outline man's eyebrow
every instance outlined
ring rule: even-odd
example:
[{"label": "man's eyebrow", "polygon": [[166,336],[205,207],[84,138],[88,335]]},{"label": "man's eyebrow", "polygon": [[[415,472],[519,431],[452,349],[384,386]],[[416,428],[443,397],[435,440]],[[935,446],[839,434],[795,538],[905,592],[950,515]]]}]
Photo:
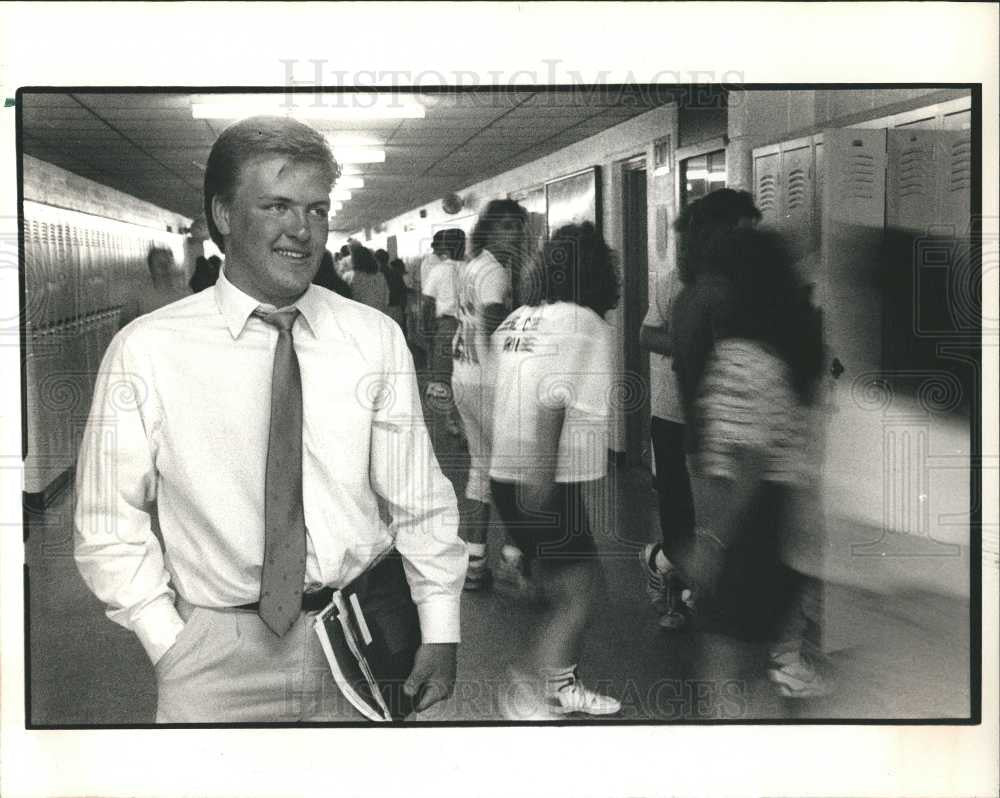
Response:
[{"label": "man's eyebrow", "polygon": [[[262,194],[258,196],[258,201],[272,201],[283,202],[289,204],[295,204],[295,200],[281,195]],[[327,198],[323,198],[307,203],[308,206],[323,205],[329,205],[331,201]]]}]

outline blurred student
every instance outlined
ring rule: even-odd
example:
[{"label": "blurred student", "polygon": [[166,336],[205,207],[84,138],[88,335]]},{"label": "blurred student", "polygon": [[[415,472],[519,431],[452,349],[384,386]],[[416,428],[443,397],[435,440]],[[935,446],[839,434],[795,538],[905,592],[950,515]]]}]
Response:
[{"label": "blurred student", "polygon": [[353,267],[353,271],[345,273],[344,279],[350,286],[354,300],[386,313],[388,308],[389,296],[389,286],[384,276],[379,270],[378,265],[372,251],[362,246],[352,249],[351,259]]},{"label": "blurred student", "polygon": [[694,431],[684,422],[691,409],[703,369],[716,340],[727,333],[733,309],[733,288],[721,260],[730,232],[753,226],[761,216],[748,192],[720,189],[684,208],[672,226],[677,236],[677,268],[659,281],[640,335],[640,344],[660,356],[654,382],[651,430],[660,513],[661,541],[644,547],[640,552],[646,592],[658,614],[660,627],[669,631],[683,628],[688,622],[694,598],[663,551],[691,542],[695,521],[692,494],[686,458],[694,446]]},{"label": "blurred student", "polygon": [[[468,543],[469,561],[465,590],[478,590],[489,584],[492,576],[487,564],[487,537],[491,504],[489,477],[494,415],[494,390],[496,383],[496,357],[491,336],[511,308],[511,273],[519,271],[525,260],[527,212],[514,200],[493,200],[482,212],[471,234],[471,259],[459,268],[457,283],[457,329],[453,342],[452,390],[468,445],[469,467],[465,502],[460,505],[461,519],[460,535]],[[526,587],[521,567],[521,554],[516,547],[504,545],[497,573],[520,590]]]},{"label": "blurred student", "polygon": [[507,316],[493,335],[497,366],[491,488],[497,511],[525,557],[530,573],[542,585],[547,603],[527,655],[527,678],[516,677],[537,700],[504,708],[509,719],[538,719],[572,713],[607,715],[620,711],[620,702],[583,686],[577,674],[583,639],[598,583],[598,553],[588,519],[588,508],[606,475],[614,368],[614,332],[603,316],[618,303],[618,280],[610,249],[591,223],[561,227],[544,247],[539,269],[524,276],[526,304]]},{"label": "blurred student", "polygon": [[457,286],[458,272],[464,257],[466,238],[462,229],[454,228],[436,231],[432,241],[432,257],[424,260],[421,288],[421,327],[429,336],[431,343],[429,355],[430,377],[426,390],[427,400],[449,434],[461,435],[461,427],[456,417],[451,385],[453,368],[452,343],[458,327],[457,312]]},{"label": "blurred student", "polygon": [[822,349],[814,309],[809,304],[784,241],[774,232],[735,228],[721,240],[718,264],[721,276],[730,281],[732,301],[726,329],[700,363],[691,363],[702,375],[687,423],[695,428],[691,465],[696,527],[693,540],[666,547],[666,555],[694,584],[707,626],[733,638],[769,644],[768,676],[784,697],[803,698],[825,695],[830,687],[815,666],[818,619],[813,611],[818,600],[818,584],[791,566],[786,557],[788,545],[805,533],[805,519],[794,517],[797,495],[810,489],[817,476],[807,454],[807,406],[822,365]]},{"label": "blurred student", "polygon": [[352,292],[351,288],[337,273],[334,261],[334,257],[329,251],[325,251],[322,257],[319,268],[312,282],[315,284],[339,294],[347,298],[352,298]]},{"label": "blurred student", "polygon": [[196,266],[189,283],[192,293],[197,293],[215,284],[218,279],[221,263],[217,256],[210,258],[199,256],[196,260]]},{"label": "blurred student", "polygon": [[389,263],[388,275],[389,291],[389,315],[396,320],[405,334],[407,330],[406,323],[406,308],[409,290],[406,281],[407,271],[404,262],[397,257]]},{"label": "blurred student", "polygon": [[154,246],[148,251],[147,260],[150,280],[137,288],[127,300],[121,319],[122,326],[136,318],[191,295],[191,291],[185,283],[183,270],[176,264],[172,250],[167,248]]}]

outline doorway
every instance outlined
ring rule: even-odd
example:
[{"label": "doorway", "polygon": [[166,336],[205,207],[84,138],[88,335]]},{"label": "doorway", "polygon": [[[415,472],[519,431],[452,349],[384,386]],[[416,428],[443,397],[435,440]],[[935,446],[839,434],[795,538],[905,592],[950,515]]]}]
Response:
[{"label": "doorway", "polygon": [[645,156],[638,156],[622,163],[623,218],[622,315],[624,335],[624,383],[622,399],[625,422],[625,463],[627,467],[642,466],[651,469],[649,380],[649,354],[639,346],[640,328],[648,309],[648,277],[647,176]]}]

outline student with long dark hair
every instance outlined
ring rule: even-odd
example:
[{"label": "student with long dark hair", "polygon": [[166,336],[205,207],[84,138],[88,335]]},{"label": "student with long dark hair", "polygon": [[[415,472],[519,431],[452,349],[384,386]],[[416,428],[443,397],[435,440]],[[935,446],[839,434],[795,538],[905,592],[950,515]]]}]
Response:
[{"label": "student with long dark hair", "polygon": [[694,440],[694,430],[686,422],[707,357],[717,339],[727,333],[735,293],[720,259],[730,231],[753,226],[761,216],[748,192],[721,188],[683,208],[673,224],[676,241],[677,269],[658,278],[648,314],[640,331],[640,343],[661,360],[652,398],[651,435],[656,468],[655,482],[659,498],[661,541],[645,546],[640,552],[646,592],[659,615],[659,627],[668,630],[682,629],[688,622],[695,601],[662,550],[689,541],[694,532],[694,510],[686,458]]},{"label": "student with long dark hair", "polygon": [[498,362],[490,488],[499,514],[525,557],[530,572],[543,588],[547,603],[526,658],[527,674],[514,680],[537,700],[506,705],[505,712],[511,719],[536,719],[571,713],[606,715],[620,711],[620,702],[583,686],[576,673],[599,574],[596,547],[588,518],[588,507],[606,474],[610,424],[610,403],[615,371],[613,330],[603,317],[619,301],[618,281],[611,251],[591,223],[561,227],[544,247],[539,268],[524,275],[525,304],[506,318],[493,335]]},{"label": "student with long dark hair", "polygon": [[815,668],[807,642],[806,628],[818,619],[806,617],[805,606],[816,597],[816,584],[785,563],[788,539],[804,532],[792,513],[797,492],[809,489],[816,476],[806,454],[807,406],[822,365],[822,347],[816,319],[785,243],[776,232],[737,228],[718,241],[717,268],[731,286],[733,299],[725,331],[700,361],[690,364],[702,374],[687,423],[694,426],[694,446],[690,459],[696,524],[694,539],[667,546],[665,554],[694,584],[708,626],[735,638],[770,643],[769,676],[783,696],[799,698],[826,694],[829,686]]}]

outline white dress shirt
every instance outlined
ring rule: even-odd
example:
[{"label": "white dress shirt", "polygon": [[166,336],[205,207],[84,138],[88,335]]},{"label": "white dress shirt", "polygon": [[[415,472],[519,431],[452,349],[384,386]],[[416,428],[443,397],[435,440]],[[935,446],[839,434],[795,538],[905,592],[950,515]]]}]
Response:
[{"label": "white dress shirt", "polygon": [[[263,509],[272,366],[278,331],[252,314],[261,304],[221,276],[215,286],[135,320],[114,338],[103,358],[79,459],[75,518],[77,563],[86,583],[108,606],[108,617],[136,633],[154,663],[170,647],[183,625],[174,607],[174,589],[195,606],[234,607],[258,601],[264,544]],[[397,324],[379,312],[314,285],[295,303],[300,312],[292,329],[303,389],[303,489],[307,539],[306,588],[345,585],[395,540],[418,610],[424,643],[459,641],[459,604],[467,557],[464,543],[457,537],[458,515],[454,489],[439,469],[425,428],[412,360]],[[152,530],[157,516],[163,548]]]}]

